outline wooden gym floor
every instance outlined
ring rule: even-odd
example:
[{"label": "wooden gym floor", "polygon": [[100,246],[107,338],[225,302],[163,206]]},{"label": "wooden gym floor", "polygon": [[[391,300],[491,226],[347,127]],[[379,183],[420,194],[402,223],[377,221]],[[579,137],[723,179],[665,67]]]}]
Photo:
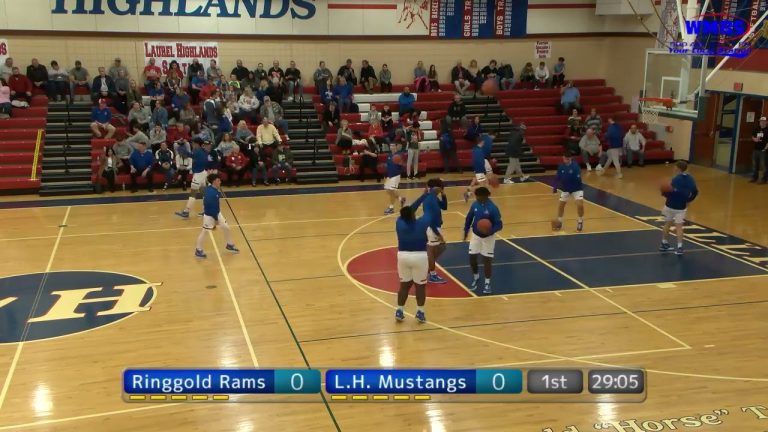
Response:
[{"label": "wooden gym floor", "polygon": [[[768,429],[768,422],[741,408],[768,404],[768,378],[764,358],[768,332],[768,259],[763,259],[768,241],[766,186],[748,184],[745,178],[693,167],[702,194],[687,217],[692,222],[748,241],[740,246],[731,239],[722,248],[709,239],[719,236],[701,228],[690,244],[718,256],[717,270],[734,264],[753,273],[700,279],[686,272],[670,283],[622,284],[557,291],[524,292],[473,298],[430,298],[427,304],[428,323],[420,326],[410,317],[398,325],[393,318],[394,294],[359,283],[345,268],[349,260],[369,251],[395,245],[392,217],[381,217],[386,197],[381,190],[230,198],[222,207],[242,253],[225,254],[220,229],[205,243],[209,259],[197,262],[192,254],[201,219],[180,220],[172,214],[183,206],[183,199],[136,202],[103,205],[66,203],[0,210],[0,276],[79,270],[97,270],[132,275],[158,285],[150,309],[105,326],[54,338],[0,344],[0,431],[440,431],[593,431],[598,423],[633,419],[648,421],[712,414],[718,416],[722,426],[704,426],[697,430],[754,431]],[[127,404],[121,398],[122,371],[127,367],[478,367],[593,366],[599,364],[648,368],[648,399],[642,404],[566,404],[328,403],[243,404]],[[660,237],[653,220],[612,208],[617,200],[658,209],[663,204],[656,185],[672,172],[669,165],[626,170],[623,180],[591,173],[584,178],[594,189],[586,206],[586,233],[646,233],[654,246]],[[493,192],[506,224],[501,237],[513,240],[591,237],[573,233],[574,208],[567,207],[566,234],[552,235],[549,226],[557,201],[547,185],[535,182],[501,186]],[[459,199],[464,187],[451,187],[445,222],[447,241],[459,242],[466,204]],[[634,281],[632,268],[616,271],[598,257],[583,265],[621,281]],[[0,290],[0,333],[25,324],[26,316],[12,316]],[[624,264],[654,256],[655,248],[643,254],[626,254]],[[542,260],[550,271],[574,278],[564,267]],[[420,188],[406,189],[409,201],[419,196]],[[34,198],[19,197],[3,201],[11,204]],[[585,239],[585,254],[596,246]],[[506,281],[497,277],[493,285],[500,288]],[[694,250],[682,260],[696,258]]]}]

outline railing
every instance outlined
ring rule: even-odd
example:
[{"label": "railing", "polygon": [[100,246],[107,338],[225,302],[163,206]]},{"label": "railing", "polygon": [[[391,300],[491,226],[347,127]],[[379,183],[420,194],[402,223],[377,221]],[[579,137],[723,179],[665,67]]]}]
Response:
[{"label": "railing", "polygon": [[313,149],[313,153],[312,164],[314,167],[316,164],[318,151],[317,142],[317,137],[314,137]]},{"label": "railing", "polygon": [[30,178],[32,180],[37,180],[37,171],[39,158],[40,148],[44,131],[43,129],[38,129],[37,135],[34,155],[33,157],[32,170]]}]

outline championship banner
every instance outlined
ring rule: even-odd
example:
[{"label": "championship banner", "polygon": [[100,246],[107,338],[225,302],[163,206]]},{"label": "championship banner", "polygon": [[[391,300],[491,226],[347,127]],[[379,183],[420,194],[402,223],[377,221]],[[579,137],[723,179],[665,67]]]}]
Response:
[{"label": "championship banner", "polygon": [[458,38],[475,39],[524,37],[527,33],[527,0],[430,0],[429,27],[429,36],[433,38],[444,38],[449,39]]},{"label": "championship banner", "polygon": [[174,60],[178,62],[181,70],[187,76],[187,68],[196,58],[207,69],[210,65],[211,60],[215,60],[218,64],[218,42],[181,42],[159,41],[144,41],[144,64],[147,65],[152,57],[156,60],[155,64],[161,68],[163,74],[167,73],[170,67],[170,63]]},{"label": "championship banner", "polygon": [[0,63],[5,62],[5,61],[9,55],[8,40],[6,39],[0,39]]}]

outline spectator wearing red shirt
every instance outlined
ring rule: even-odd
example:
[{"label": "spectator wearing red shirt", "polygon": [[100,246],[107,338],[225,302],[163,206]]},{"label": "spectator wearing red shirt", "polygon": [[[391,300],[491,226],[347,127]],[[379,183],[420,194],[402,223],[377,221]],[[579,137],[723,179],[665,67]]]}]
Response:
[{"label": "spectator wearing red shirt", "polygon": [[248,159],[240,150],[240,146],[234,146],[230,154],[224,158],[224,170],[226,171],[230,187],[233,183],[238,187],[241,185],[244,174],[248,166]]},{"label": "spectator wearing red shirt", "polygon": [[5,79],[0,76],[0,119],[5,119],[9,118],[12,111],[12,107],[10,97],[10,90]]},{"label": "spectator wearing red shirt", "polygon": [[145,83],[145,88],[149,88],[154,82],[159,80],[162,75],[162,71],[159,67],[155,65],[155,58],[150,58],[147,66],[143,70],[143,75]]},{"label": "spectator wearing red shirt", "polygon": [[10,93],[12,101],[19,100],[30,102],[32,95],[32,83],[27,76],[21,75],[18,67],[13,67],[11,76],[8,81],[8,85],[11,91]]}]

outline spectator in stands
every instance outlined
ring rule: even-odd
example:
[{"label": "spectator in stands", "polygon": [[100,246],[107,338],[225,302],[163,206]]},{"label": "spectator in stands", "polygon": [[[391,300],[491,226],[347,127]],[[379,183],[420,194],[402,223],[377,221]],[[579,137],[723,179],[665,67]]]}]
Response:
[{"label": "spectator in stands", "polygon": [[414,111],[414,106],[416,99],[414,95],[410,93],[409,87],[405,87],[403,91],[398,98],[399,109],[398,110],[400,118],[405,114],[412,115]]},{"label": "spectator in stands", "polygon": [[267,72],[264,68],[263,63],[259,63],[258,62],[257,67],[254,71],[256,81],[260,83],[262,81],[267,80],[268,76]]},{"label": "spectator in stands", "polygon": [[148,192],[153,193],[153,168],[155,161],[154,155],[149,151],[147,149],[146,142],[137,142],[135,151],[131,155],[129,159],[130,163],[131,193],[135,193],[138,191],[137,184],[137,180],[140,176],[146,180]]},{"label": "spectator in stands", "polygon": [[607,129],[605,138],[608,143],[608,150],[601,157],[600,165],[598,167],[598,171],[608,169],[612,163],[616,170],[616,175],[620,180],[622,177],[620,161],[621,155],[624,145],[623,139],[625,134],[620,124],[615,122],[613,118],[609,117],[608,120],[609,125]]},{"label": "spectator in stands", "polygon": [[422,61],[418,61],[416,66],[414,69],[414,75],[413,86],[416,92],[424,92],[428,91],[428,85],[427,72]]},{"label": "spectator in stands", "polygon": [[459,60],[456,65],[451,72],[451,80],[453,83],[458,94],[463,96],[469,88],[471,84],[472,77],[468,70],[463,67],[461,61]]},{"label": "spectator in stands", "polygon": [[417,63],[416,67],[414,69],[414,83],[417,79],[421,78],[426,77],[427,73],[427,70],[425,69],[423,61],[419,60]]},{"label": "spectator in stands", "polygon": [[202,71],[204,76],[205,74],[205,67],[198,61],[200,60],[195,58],[192,62],[187,68],[187,73],[188,77],[193,77],[197,76]]},{"label": "spectator in stands", "polygon": [[[490,60],[489,64],[482,69],[480,73],[481,73],[483,82],[490,79],[496,81],[497,85],[500,85],[499,72],[496,60]],[[482,82],[480,86],[482,86]]]},{"label": "spectator in stands", "polygon": [[381,120],[381,116],[379,112],[375,110],[375,107],[372,107],[372,111],[369,114],[369,126],[367,134],[369,138],[373,138],[378,145],[383,143],[385,134],[382,127]]},{"label": "spectator in stands", "polygon": [[637,157],[640,168],[644,166],[644,155],[646,143],[645,137],[639,132],[636,124],[632,124],[623,139],[623,143],[626,151],[626,164],[627,168],[631,168],[633,164],[635,157]]},{"label": "spectator in stands", "polygon": [[160,144],[167,141],[167,133],[165,128],[160,124],[155,124],[150,131],[149,139],[149,143],[152,151],[156,152],[160,148]]},{"label": "spectator in stands", "polygon": [[563,57],[559,57],[557,63],[553,66],[552,85],[554,87],[559,87],[563,85],[565,77],[565,60]]},{"label": "spectator in stands", "polygon": [[173,149],[176,154],[180,154],[182,146],[188,153],[191,153],[191,137],[189,133],[189,128],[184,123],[178,122],[175,128],[170,128],[167,133],[166,141],[173,144]]},{"label": "spectator in stands", "polygon": [[251,174],[251,183],[254,188],[256,185],[258,176],[260,173],[262,181],[265,186],[269,186],[267,171],[267,163],[269,159],[263,146],[259,145],[255,140],[249,140],[248,149],[248,156],[250,160]]},{"label": "spectator in stands", "polygon": [[511,90],[514,86],[514,73],[513,68],[511,64],[504,64],[503,62],[499,64],[499,68],[498,72],[499,74],[499,78],[500,90]]},{"label": "spectator in stands", "polygon": [[69,91],[68,73],[59,67],[58,61],[54,60],[51,63],[51,68],[48,72],[48,98],[52,101],[66,101]]},{"label": "spectator in stands", "polygon": [[394,123],[393,114],[391,110],[389,105],[384,105],[381,114],[381,120],[382,128],[385,133],[389,133],[393,129]]},{"label": "spectator in stands", "polygon": [[481,86],[483,81],[482,77],[482,73],[478,66],[477,60],[471,59],[469,65],[467,69],[470,75],[470,80],[475,86],[475,90],[478,91]]},{"label": "spectator in stands", "polygon": [[228,185],[231,186],[234,184],[238,187],[240,186],[246,170],[248,166],[248,159],[241,151],[239,145],[235,145],[229,153],[223,157],[223,170],[227,173],[228,181]]},{"label": "spectator in stands", "polygon": [[240,120],[237,125],[235,132],[234,138],[236,142],[240,144],[243,150],[251,141],[256,142],[255,137],[253,133],[249,128],[247,124],[244,120]]},{"label": "spectator in stands", "polygon": [[466,106],[463,102],[462,97],[458,94],[456,94],[452,103],[449,105],[446,118],[445,119],[449,127],[453,122],[460,122],[462,128],[467,128]]},{"label": "spectator in stands", "polygon": [[523,145],[525,141],[524,134],[524,128],[513,124],[510,130],[506,147],[505,152],[508,159],[508,163],[504,178],[504,184],[514,184],[513,175],[518,174],[520,177],[520,182],[525,182],[530,177],[524,174],[521,166],[520,159],[523,155]]},{"label": "spectator in stands", "polygon": [[7,82],[10,77],[13,73],[13,57],[7,57],[3,64],[0,67],[0,78],[4,79]]},{"label": "spectator in stands", "polygon": [[523,85],[523,87],[529,89],[534,87],[536,79],[535,73],[531,62],[527,62],[524,66],[520,73],[520,81]]},{"label": "spectator in stands", "polygon": [[15,107],[14,101],[24,102],[20,106],[28,106],[28,104],[31,100],[32,94],[32,83],[27,76],[21,74],[18,67],[13,67],[11,76],[8,81],[8,85],[10,88],[10,92],[12,103]]},{"label": "spectator in stands", "polygon": [[165,100],[165,90],[162,85],[162,83],[158,80],[153,83],[147,90],[150,101],[150,108],[154,109],[158,101]]},{"label": "spectator in stands", "polygon": [[234,95],[237,100],[242,93],[242,87],[240,82],[233,73],[232,74],[228,83],[227,84],[227,89],[225,93],[228,99],[230,95]]},{"label": "spectator in stands", "polygon": [[182,146],[175,150],[175,164],[177,172],[177,178],[181,185],[183,191],[186,191],[187,187],[187,180],[192,167],[192,159],[189,144],[186,147]]},{"label": "spectator in stands", "polygon": [[232,133],[228,132],[223,133],[219,144],[216,148],[217,151],[222,154],[222,156],[226,157],[230,155],[235,147],[240,147],[233,138]]},{"label": "spectator in stands", "polygon": [[127,116],[127,120],[129,123],[134,121],[137,123],[137,127],[144,131],[148,131],[150,126],[150,120],[152,116],[152,113],[149,108],[144,106],[139,102],[134,102]]},{"label": "spectator in stands", "polygon": [[82,66],[81,61],[77,60],[75,63],[75,67],[69,71],[70,77],[71,93],[74,98],[75,90],[79,87],[87,88],[90,94],[90,87],[88,81],[90,80],[90,76],[88,70]]},{"label": "spectator in stands", "polygon": [[336,103],[332,101],[327,105],[326,105],[322,115],[322,121],[323,130],[327,133],[331,131],[339,126],[340,118],[338,109]]},{"label": "spectator in stands", "polygon": [[303,101],[303,87],[301,75],[301,71],[297,67],[295,61],[291,60],[288,67],[285,72],[285,80],[287,87],[288,96],[287,101],[291,103],[294,99]]},{"label": "spectator in stands", "polygon": [[419,143],[423,138],[423,133],[420,129],[420,126],[418,122],[414,122],[411,128],[411,132],[408,140],[407,149],[407,155],[408,155],[406,167],[406,176],[412,180],[418,176],[419,153],[420,153]]},{"label": "spectator in stands", "polygon": [[223,103],[217,106],[217,114],[218,128],[216,128],[215,141],[220,142],[224,133],[233,133],[233,116],[229,109],[227,104]]},{"label": "spectator in stands", "polygon": [[319,92],[321,102],[325,105],[327,105],[332,101],[334,101],[334,95],[333,93],[334,87],[332,78],[329,78],[326,82],[320,83],[320,87],[318,89],[318,94]]},{"label": "spectator in stands", "polygon": [[169,89],[173,89],[181,85],[184,78],[184,74],[182,70],[181,70],[177,61],[174,60],[169,63],[169,69],[166,78],[166,85]]},{"label": "spectator in stands", "polygon": [[143,97],[141,93],[135,80],[131,79],[130,82],[130,86],[129,90],[126,95],[126,106],[128,107],[132,106],[136,102],[143,103]]},{"label": "spectator in stands", "polygon": [[240,113],[240,117],[247,120],[250,124],[256,124],[258,120],[258,111],[260,104],[250,87],[246,87],[244,93],[240,97],[238,101],[238,105]]},{"label": "spectator in stands", "polygon": [[[594,128],[588,128],[579,143],[582,158],[588,171],[592,171],[592,168],[589,160],[590,156],[596,156],[601,159],[603,153],[600,140]],[[598,162],[597,168],[598,172],[602,170],[602,167]]]},{"label": "spectator in stands", "polygon": [[5,79],[0,77],[0,119],[9,119],[12,112],[11,95],[11,90],[7,83]]},{"label": "spectator in stands", "polygon": [[47,94],[48,74],[46,67],[38,62],[38,59],[34,58],[31,61],[31,65],[28,66],[26,72],[27,76],[33,84],[33,88],[36,88],[40,90],[45,94]]},{"label": "spectator in stands", "polygon": [[202,143],[207,142],[214,142],[214,132],[205,124],[195,123],[190,127],[190,131],[192,135],[192,140],[195,141],[196,140]]},{"label": "spectator in stands", "polygon": [[367,60],[363,60],[360,73],[360,78],[361,82],[365,89],[369,94],[373,94],[378,81],[377,80],[376,73],[374,69]]},{"label": "spectator in stands", "polygon": [[154,83],[160,80],[162,74],[162,70],[156,65],[156,61],[154,58],[150,58],[147,65],[143,69],[142,77],[144,81],[144,87],[148,89],[149,88],[153,87]]},{"label": "spectator in stands", "polygon": [[283,86],[284,84],[285,73],[283,69],[279,66],[279,61],[273,60],[273,65],[267,72],[268,78],[272,85],[279,84],[277,85]]},{"label": "spectator in stands", "polygon": [[213,90],[208,97],[203,103],[202,108],[202,116],[206,124],[213,128],[217,128],[218,124],[217,109],[221,104],[219,99],[219,95],[218,90]]},{"label": "spectator in stands", "polygon": [[262,123],[258,126],[256,134],[257,139],[257,143],[261,146],[266,146],[270,147],[274,149],[281,142],[281,138],[277,129],[266,117],[262,117]]},{"label": "spectator in stands", "polygon": [[179,115],[179,119],[183,124],[187,126],[191,126],[191,125],[199,122],[199,119],[193,108],[191,104],[186,104],[182,109]]},{"label": "spectator in stands", "polygon": [[128,111],[127,98],[129,92],[131,88],[130,82],[123,71],[119,70],[117,73],[117,77],[114,81],[115,85],[115,91],[116,93],[114,103],[116,109],[121,113],[125,115]]},{"label": "spectator in stands", "polygon": [[340,148],[343,155],[348,155],[351,151],[354,140],[354,134],[352,130],[349,126],[349,121],[345,119],[340,121],[340,126],[338,129],[335,144]]},{"label": "spectator in stands", "polygon": [[391,83],[392,76],[387,64],[386,63],[382,65],[382,69],[379,72],[379,81],[381,88],[381,93],[387,93],[392,92],[392,81]]},{"label": "spectator in stands", "polygon": [[288,132],[289,134],[288,123],[283,117],[283,109],[279,104],[273,101],[267,96],[265,96],[263,105],[260,109],[260,114],[262,118],[266,118],[270,123],[282,130],[286,137],[289,141]]},{"label": "spectator in stands", "polygon": [[381,114],[378,110],[376,105],[374,104],[370,104],[370,109],[368,113],[368,120],[369,124],[373,125],[375,124],[381,127]]},{"label": "spectator in stands", "polygon": [[168,186],[172,183],[176,173],[174,167],[175,159],[173,151],[169,150],[167,142],[163,141],[159,144],[159,148],[155,152],[154,159],[155,157],[156,165],[154,168],[157,172],[165,176],[163,190],[167,190]]},{"label": "spectator in stands", "polygon": [[214,79],[209,79],[200,91],[199,98],[202,101],[208,100],[211,96],[213,92],[219,92],[220,90],[219,86]]},{"label": "spectator in stands", "polygon": [[366,146],[362,149],[359,166],[359,178],[360,182],[364,182],[365,178],[365,171],[370,169],[377,180],[377,182],[381,182],[381,176],[378,171],[378,156],[379,148],[374,138],[369,137],[365,140]]},{"label": "spectator in stands", "polygon": [[265,97],[267,97],[273,102],[279,105],[282,105],[285,89],[284,85],[279,81],[277,79],[273,79],[267,90]]},{"label": "spectator in stands", "polygon": [[156,103],[155,107],[152,113],[150,120],[150,126],[153,127],[159,124],[164,130],[168,127],[169,119],[168,112],[164,105],[164,100],[160,98]]},{"label": "spectator in stands", "polygon": [[440,150],[443,160],[444,173],[448,173],[451,168],[456,171],[461,172],[461,168],[457,156],[457,146],[450,127],[450,122],[445,119],[441,120],[439,140]]},{"label": "spectator in stands", "polygon": [[112,117],[112,113],[107,104],[107,99],[98,99],[98,106],[93,107],[91,114],[91,123],[90,128],[95,138],[102,138],[111,139],[116,130],[114,126],[110,124]]},{"label": "spectator in stands", "polygon": [[283,171],[288,177],[291,173],[293,165],[293,155],[289,147],[288,148],[282,141],[278,146],[277,150],[273,154],[272,158],[273,162],[272,170],[273,180],[276,184],[280,184],[280,172]]},{"label": "spectator in stands", "polygon": [[113,193],[115,192],[115,184],[117,172],[122,168],[123,161],[116,156],[114,149],[106,145],[99,157],[99,166],[96,181],[96,188],[97,192],[101,193],[101,184],[100,180],[102,177],[106,179],[109,191]]},{"label": "spectator in stands", "polygon": [[249,69],[243,66],[243,62],[240,58],[236,62],[236,66],[231,72],[232,75],[235,75],[238,81],[243,81],[248,77],[250,72]]},{"label": "spectator in stands", "polygon": [[258,86],[259,83],[256,80],[255,75],[253,72],[249,72],[247,76],[244,80],[241,81],[241,86],[243,90],[247,88],[250,88],[251,90],[255,90]]},{"label": "spectator in stands", "polygon": [[130,163],[129,158],[133,151],[133,147],[127,142],[125,136],[118,136],[116,141],[112,148],[115,154],[121,162],[118,166],[118,170],[126,173],[130,172]]},{"label": "spectator in stands", "polygon": [[223,74],[222,70],[217,65],[217,61],[212,59],[210,62],[210,66],[206,69],[206,76],[209,81],[213,80],[217,86],[221,85],[222,78]]},{"label": "spectator in stands", "polygon": [[266,79],[260,81],[259,86],[256,91],[255,95],[261,104],[263,104],[264,98],[267,94],[269,90],[269,85]]},{"label": "spectator in stands", "polygon": [[466,129],[466,132],[464,138],[472,142],[475,142],[479,136],[483,133],[483,129],[480,123],[480,116],[474,116],[471,122]]},{"label": "spectator in stands", "polygon": [[122,70],[123,73],[123,78],[129,78],[130,74],[127,68],[123,66],[120,57],[115,57],[113,64],[110,68],[108,72],[109,76],[116,82]]},{"label": "spectator in stands", "polygon": [[115,87],[112,78],[107,75],[104,67],[98,67],[99,75],[93,79],[91,89],[91,97],[95,104],[100,99],[110,100],[114,99],[116,95]]},{"label": "spectator in stands", "polygon": [[534,74],[536,82],[536,86],[535,89],[548,87],[549,84],[550,74],[549,70],[544,61],[541,61],[536,69],[535,68]]},{"label": "spectator in stands", "polygon": [[320,61],[318,67],[315,71],[313,75],[313,79],[317,94],[322,94],[321,91],[322,86],[330,79],[332,79],[332,72],[326,66],[325,61]]},{"label": "spectator in stands", "polygon": [[337,77],[346,79],[344,80],[352,86],[358,85],[357,77],[354,69],[352,66],[352,60],[347,58],[345,65],[341,66],[337,74]]},{"label": "spectator in stands", "polygon": [[189,91],[192,105],[196,105],[200,103],[201,96],[200,96],[203,89],[208,83],[205,77],[204,72],[201,71],[194,75],[189,75],[193,77],[190,81]]},{"label": "spectator in stands", "polygon": [[590,115],[586,119],[584,125],[586,129],[594,129],[595,133],[599,137],[602,131],[602,121],[595,108],[590,109]]},{"label": "spectator in stands", "polygon": [[169,112],[170,116],[174,118],[176,121],[180,121],[180,114],[183,107],[190,103],[190,98],[182,86],[178,86],[171,100],[171,106]]},{"label": "spectator in stands", "polygon": [[132,146],[134,150],[138,147],[137,145],[139,142],[148,143],[149,139],[147,135],[139,126],[137,120],[133,120],[128,123],[126,130],[127,137],[125,142]]},{"label": "spectator in stands", "polygon": [[582,122],[582,119],[577,109],[575,108],[571,110],[571,116],[568,118],[567,123],[568,129],[566,133],[571,137],[578,137],[580,138],[584,130],[584,126]]},{"label": "spectator in stands", "polygon": [[352,105],[353,95],[353,85],[347,81],[344,77],[340,77],[336,86],[334,86],[333,91],[334,100],[336,101],[339,107],[341,113],[349,112]]},{"label": "spectator in stands", "polygon": [[560,102],[562,111],[564,113],[570,112],[574,109],[581,110],[580,99],[580,93],[578,89],[573,86],[573,82],[569,81],[567,85],[560,90],[561,96]]},{"label": "spectator in stands", "polygon": [[441,91],[439,83],[438,74],[436,70],[436,66],[434,64],[430,64],[429,70],[427,74],[428,84],[429,91],[434,92]]}]

